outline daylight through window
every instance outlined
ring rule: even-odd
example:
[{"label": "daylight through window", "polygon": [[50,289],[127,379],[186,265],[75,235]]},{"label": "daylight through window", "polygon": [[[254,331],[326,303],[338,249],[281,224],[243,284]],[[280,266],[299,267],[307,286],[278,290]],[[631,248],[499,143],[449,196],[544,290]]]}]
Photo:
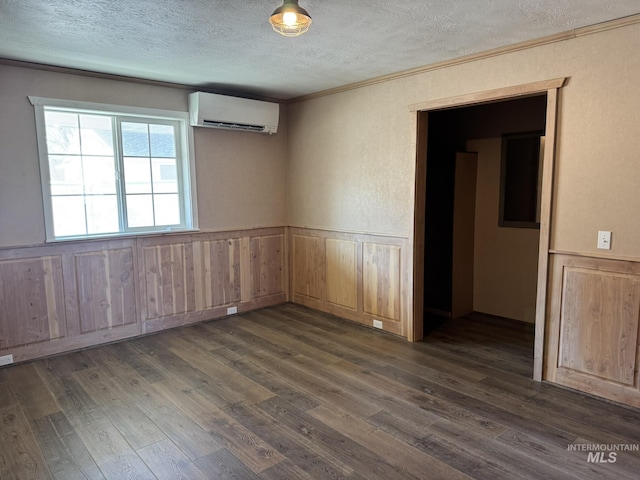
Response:
[{"label": "daylight through window", "polygon": [[39,139],[48,239],[61,239],[176,230],[193,228],[190,185],[191,176],[186,138],[186,121],[177,119],[105,112],[45,105],[36,104],[36,117],[43,125],[39,125]]}]

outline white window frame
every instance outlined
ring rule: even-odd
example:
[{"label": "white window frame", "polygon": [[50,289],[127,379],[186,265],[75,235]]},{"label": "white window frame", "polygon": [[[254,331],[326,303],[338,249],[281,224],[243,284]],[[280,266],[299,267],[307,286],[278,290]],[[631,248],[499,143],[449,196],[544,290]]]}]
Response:
[{"label": "white window frame", "polygon": [[[189,123],[189,116],[188,112],[146,108],[77,101],[28,96],[29,100],[34,107],[44,211],[46,243],[84,239],[103,238],[155,234],[182,231],[198,231],[198,226],[195,158],[194,151],[193,130]],[[184,207],[184,226],[131,228],[126,231],[104,234],[87,234],[72,236],[56,237],[54,229],[49,162],[46,136],[45,107],[50,107],[68,109],[75,113],[94,113],[112,115],[137,117],[137,120],[166,120],[178,123],[180,128],[179,143],[176,147],[180,149],[181,163],[181,168],[177,175],[182,184],[181,211]]]}]

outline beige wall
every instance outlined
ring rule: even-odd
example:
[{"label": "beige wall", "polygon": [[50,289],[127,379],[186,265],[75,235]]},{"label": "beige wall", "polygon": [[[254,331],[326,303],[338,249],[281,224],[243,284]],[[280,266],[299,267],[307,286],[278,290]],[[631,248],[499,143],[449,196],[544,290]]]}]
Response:
[{"label": "beige wall", "polygon": [[474,281],[473,310],[528,322],[535,322],[536,291],[539,229],[498,227],[501,160],[501,138],[496,138],[473,140],[467,142],[467,150],[478,152],[474,246]]},{"label": "beige wall", "polygon": [[408,104],[565,76],[570,78],[560,97],[556,183],[553,213],[551,249],[596,253],[596,230],[613,230],[612,254],[640,258],[640,224],[635,221],[640,210],[640,176],[638,123],[640,106],[637,83],[640,73],[640,23],[568,40],[423,73],[290,105],[289,222],[294,225],[393,234],[405,236],[412,234],[414,161],[410,140],[411,125]]},{"label": "beige wall", "polygon": [[[0,247],[39,244],[44,242],[44,221],[35,130],[34,110],[27,98],[28,95],[92,102],[186,111],[188,90],[155,86],[19,67],[0,65]],[[273,136],[208,129],[194,129],[198,202],[200,229],[210,231],[285,225],[287,220],[286,197],[287,135],[286,121],[283,117],[278,134]]]},{"label": "beige wall", "polygon": [[300,103],[289,105],[289,223],[293,226],[357,232],[406,235],[412,220],[412,209],[414,166],[409,154],[410,130],[407,106],[413,98],[402,85],[412,82],[394,81]]}]

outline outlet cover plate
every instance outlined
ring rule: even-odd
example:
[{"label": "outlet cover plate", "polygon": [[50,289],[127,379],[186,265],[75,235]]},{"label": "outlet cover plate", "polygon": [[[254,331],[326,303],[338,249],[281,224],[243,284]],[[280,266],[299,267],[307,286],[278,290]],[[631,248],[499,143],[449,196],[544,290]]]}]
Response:
[{"label": "outlet cover plate", "polygon": [[0,358],[0,366],[10,365],[10,364],[14,363],[14,359],[12,354],[8,355],[2,356]]},{"label": "outlet cover plate", "polygon": [[237,310],[237,306],[232,306],[234,307],[228,307],[227,310],[227,314],[229,315],[233,314],[237,314],[238,308]]},{"label": "outlet cover plate", "polygon": [[383,327],[383,322],[379,320],[374,319],[373,321],[373,325],[375,328],[382,329]]},{"label": "outlet cover plate", "polygon": [[603,249],[610,250],[611,248],[611,231],[598,231],[598,237],[597,248],[599,249]]}]

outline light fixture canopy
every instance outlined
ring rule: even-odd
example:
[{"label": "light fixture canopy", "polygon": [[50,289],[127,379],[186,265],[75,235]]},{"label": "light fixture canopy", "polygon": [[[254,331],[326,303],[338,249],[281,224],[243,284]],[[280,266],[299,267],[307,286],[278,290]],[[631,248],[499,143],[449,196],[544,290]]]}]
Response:
[{"label": "light fixture canopy", "polygon": [[290,37],[298,36],[306,32],[309,28],[312,22],[311,18],[307,11],[298,5],[298,0],[284,0],[282,5],[275,10],[270,17],[269,20],[274,30],[282,35]]}]

